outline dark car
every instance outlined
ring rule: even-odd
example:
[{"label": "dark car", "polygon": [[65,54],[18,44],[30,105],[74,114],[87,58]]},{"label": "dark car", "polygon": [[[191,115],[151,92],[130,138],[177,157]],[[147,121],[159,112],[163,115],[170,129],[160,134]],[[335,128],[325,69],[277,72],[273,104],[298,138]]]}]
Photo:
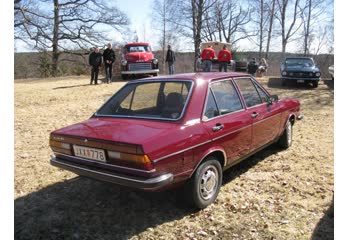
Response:
[{"label": "dark car", "polygon": [[195,207],[203,208],[214,202],[218,195],[222,182],[222,172],[276,141],[283,149],[292,145],[292,125],[301,118],[299,101],[292,99],[279,99],[267,91],[249,74],[234,73],[198,73],[182,74],[148,78],[129,82],[116,93],[88,120],[53,131],[50,136],[50,146],[55,155],[51,160],[52,165],[68,170],[80,175],[124,186],[148,191],[163,190],[184,184],[187,192],[186,196]]},{"label": "dark car", "polygon": [[281,74],[282,85],[285,86],[287,82],[306,83],[311,83],[314,88],[318,87],[318,84],[320,80],[321,73],[319,68],[315,66],[315,64],[312,58],[300,57],[294,57],[292,58],[286,58],[284,62],[282,63],[280,68]]}]

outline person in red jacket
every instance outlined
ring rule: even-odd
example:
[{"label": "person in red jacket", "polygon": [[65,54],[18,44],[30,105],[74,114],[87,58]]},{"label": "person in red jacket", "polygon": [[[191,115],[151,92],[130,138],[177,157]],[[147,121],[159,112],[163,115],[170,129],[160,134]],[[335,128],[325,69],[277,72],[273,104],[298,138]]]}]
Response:
[{"label": "person in red jacket", "polygon": [[206,72],[210,72],[211,70],[212,65],[212,61],[215,57],[215,52],[211,45],[208,47],[204,49],[203,50],[201,54],[202,61],[203,65],[203,71]]},{"label": "person in red jacket", "polygon": [[231,54],[229,50],[227,50],[227,46],[225,45],[224,44],[222,51],[221,49],[218,55],[219,69],[220,73],[224,68],[224,72],[227,72],[227,68],[228,64],[232,58]]}]

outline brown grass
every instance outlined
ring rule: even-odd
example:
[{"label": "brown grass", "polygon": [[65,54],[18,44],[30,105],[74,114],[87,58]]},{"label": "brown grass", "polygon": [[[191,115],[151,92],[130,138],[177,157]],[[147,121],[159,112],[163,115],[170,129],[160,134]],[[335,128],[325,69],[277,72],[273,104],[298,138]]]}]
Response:
[{"label": "brown grass", "polygon": [[83,77],[15,82],[15,239],[22,239],[333,239],[333,192],[334,188],[333,147],[333,109],[333,87],[328,81],[322,82],[318,88],[292,86],[281,88],[278,79],[258,79],[272,93],[284,97],[293,97],[301,101],[304,120],[295,124],[293,147],[284,151],[272,146],[262,151],[225,173],[223,186],[216,202],[204,210],[197,212],[186,207],[180,202],[179,191],[171,191],[163,193],[149,193],[137,192],[109,184],[78,177],[72,173],[50,166],[49,159],[52,154],[48,145],[49,134],[52,130],[87,119],[107,99],[124,83],[119,82],[108,85],[89,86],[89,78]]}]

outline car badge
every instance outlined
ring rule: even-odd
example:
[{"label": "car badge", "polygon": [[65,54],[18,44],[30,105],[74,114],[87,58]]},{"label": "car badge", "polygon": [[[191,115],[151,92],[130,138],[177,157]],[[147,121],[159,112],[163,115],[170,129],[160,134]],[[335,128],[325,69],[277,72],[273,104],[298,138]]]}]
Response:
[{"label": "car badge", "polygon": [[84,139],[84,142],[88,142],[88,139]]}]

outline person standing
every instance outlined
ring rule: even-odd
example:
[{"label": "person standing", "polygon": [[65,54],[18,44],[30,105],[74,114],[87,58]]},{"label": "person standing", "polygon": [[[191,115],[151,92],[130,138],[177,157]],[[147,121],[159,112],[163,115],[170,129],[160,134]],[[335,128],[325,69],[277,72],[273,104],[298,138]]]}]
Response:
[{"label": "person standing", "polygon": [[202,61],[203,65],[203,71],[206,72],[210,72],[212,67],[212,61],[215,57],[215,52],[211,45],[208,47],[204,49],[203,50],[201,54]]},{"label": "person standing", "polygon": [[256,62],[256,58],[251,58],[253,59],[249,62],[247,68],[248,66],[248,73],[255,77],[257,69],[258,69],[258,64]]},{"label": "person standing", "polygon": [[227,72],[227,67],[230,62],[232,59],[231,52],[228,50],[226,45],[224,45],[222,51],[221,49],[218,55],[219,69],[220,73],[224,68],[224,72]]},{"label": "person standing", "polygon": [[108,43],[106,48],[103,53],[103,59],[105,67],[106,78],[106,82],[107,84],[111,83],[112,77],[112,72],[113,64],[115,60],[115,53],[113,49],[112,48],[112,44],[110,43]]},{"label": "person standing", "polygon": [[97,85],[98,76],[100,67],[101,67],[102,61],[102,55],[99,51],[99,48],[97,47],[95,47],[93,52],[90,54],[89,59],[89,64],[91,67],[91,77],[90,84],[91,86],[94,80],[94,84]]},{"label": "person standing", "polygon": [[174,74],[174,64],[176,60],[175,54],[173,50],[172,50],[170,45],[168,45],[168,48],[166,58],[166,62],[168,62],[169,72],[170,75]]},{"label": "person standing", "polygon": [[259,63],[258,70],[259,75],[263,76],[267,71],[268,66],[267,62],[265,58],[261,58]]}]

